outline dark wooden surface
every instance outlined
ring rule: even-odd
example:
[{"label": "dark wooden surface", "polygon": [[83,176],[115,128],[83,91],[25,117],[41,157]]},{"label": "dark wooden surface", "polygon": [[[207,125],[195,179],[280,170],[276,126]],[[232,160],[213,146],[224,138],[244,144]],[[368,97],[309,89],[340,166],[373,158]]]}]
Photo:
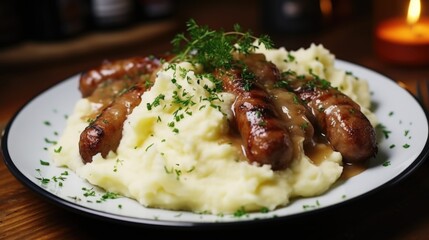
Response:
[{"label": "dark wooden surface", "polygon": [[[251,233],[267,234],[267,237],[282,238],[293,236],[305,239],[313,238],[318,239],[429,239],[429,163],[426,162],[404,179],[393,185],[320,214],[307,216],[286,221],[279,221],[241,226],[200,230],[192,229],[162,229],[139,226],[131,226],[104,221],[69,211],[48,201],[30,190],[15,178],[5,165],[0,155],[0,239],[97,239],[103,236],[135,236],[142,239],[151,236],[182,238],[186,237],[203,239],[209,237],[226,238],[235,233],[243,237]],[[170,41],[178,28],[170,27],[149,36],[138,35],[139,39],[131,44],[124,43],[118,47],[86,52],[78,56],[60,55],[53,59],[44,59],[19,63],[3,61],[0,66],[0,129],[4,128],[16,111],[39,92],[66,78],[92,66],[99,64],[102,60],[132,56],[138,54],[144,55],[163,52],[170,49]],[[390,65],[379,60],[374,54],[372,46],[372,20],[366,16],[360,16],[329,26],[320,31],[302,35],[282,34],[270,34],[277,46],[284,46],[288,49],[296,49],[300,47],[308,47],[311,42],[320,43],[333,52],[338,58],[359,64],[379,72],[397,81],[405,83],[411,91],[415,92],[415,84],[429,78],[429,66],[410,67]],[[245,10],[248,14],[241,13],[234,4],[228,6],[225,19],[215,14],[224,9],[222,5],[203,4],[197,13],[191,14],[192,10],[184,10],[183,15],[174,19],[174,24],[182,27],[187,16],[192,16],[203,23],[216,27],[230,27],[234,23],[239,23],[258,32],[263,32],[256,6],[249,5]],[[8,49],[0,50],[0,55]],[[73,41],[85,41],[79,39]]]}]

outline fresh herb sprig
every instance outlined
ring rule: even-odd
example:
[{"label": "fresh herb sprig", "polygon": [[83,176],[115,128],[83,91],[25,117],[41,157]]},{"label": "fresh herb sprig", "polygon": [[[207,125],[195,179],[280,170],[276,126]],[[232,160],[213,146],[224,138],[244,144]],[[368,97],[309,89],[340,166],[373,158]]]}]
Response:
[{"label": "fresh herb sprig", "polygon": [[210,71],[216,68],[230,68],[233,61],[233,52],[244,54],[252,52],[260,46],[254,44],[257,40],[260,44],[264,44],[267,49],[272,48],[273,44],[270,38],[266,35],[262,35],[258,37],[254,36],[251,31],[243,32],[240,25],[236,24],[234,26],[234,31],[228,32],[213,30],[206,26],[201,26],[197,24],[195,20],[191,19],[186,23],[187,33],[179,33],[172,39],[173,49],[175,56],[170,62],[184,61],[188,61],[192,63],[200,64],[204,67],[206,71]]}]

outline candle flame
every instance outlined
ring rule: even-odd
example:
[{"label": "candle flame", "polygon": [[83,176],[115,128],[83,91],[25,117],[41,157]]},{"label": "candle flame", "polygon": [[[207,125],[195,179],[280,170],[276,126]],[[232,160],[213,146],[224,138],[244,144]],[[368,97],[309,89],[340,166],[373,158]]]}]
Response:
[{"label": "candle flame", "polygon": [[420,16],[421,6],[420,0],[410,0],[409,7],[408,6],[407,22],[408,24],[413,25],[417,22]]}]

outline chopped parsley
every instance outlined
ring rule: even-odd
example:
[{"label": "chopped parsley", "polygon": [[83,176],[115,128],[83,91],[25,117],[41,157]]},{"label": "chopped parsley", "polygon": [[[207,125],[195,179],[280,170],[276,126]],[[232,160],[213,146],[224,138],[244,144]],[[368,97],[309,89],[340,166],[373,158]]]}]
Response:
[{"label": "chopped parsley", "polygon": [[62,146],[57,147],[59,148],[54,149],[55,154],[56,153],[60,153],[62,149]]},{"label": "chopped parsley", "polygon": [[266,207],[262,207],[260,210],[261,213],[268,213],[269,211],[270,210]]},{"label": "chopped parsley", "polygon": [[55,144],[53,145],[57,144],[57,141],[48,139],[49,138],[44,138],[44,141],[49,144]]},{"label": "chopped parsley", "polygon": [[50,178],[43,177],[40,169],[36,169],[40,177],[36,177],[36,179],[40,181],[42,185],[46,185],[50,183],[52,180],[55,184],[56,182],[60,188],[61,187],[63,186],[63,181],[67,180],[66,179],[66,176],[68,176],[68,171],[66,171],[62,172],[59,176],[54,176]]},{"label": "chopped parsley", "polygon": [[83,196],[88,197],[97,195],[96,194],[96,193],[94,189],[92,188],[88,188],[82,187],[82,189],[84,192],[83,191]]},{"label": "chopped parsley", "polygon": [[388,139],[390,134],[391,134],[391,131],[389,130],[387,130],[386,126],[382,124],[377,124],[376,126],[376,130],[377,129],[383,134],[386,139]]},{"label": "chopped parsley", "polygon": [[113,170],[115,172],[119,171],[118,170],[118,166],[123,164],[123,160],[120,160],[119,158],[117,159],[116,159]]},{"label": "chopped parsley", "polygon": [[321,206],[319,201],[317,199],[315,204],[304,204],[303,207],[304,210],[312,209],[317,208]]},{"label": "chopped parsley", "polygon": [[109,199],[116,199],[120,197],[121,197],[121,195],[117,193],[113,192],[110,192],[108,191],[104,193],[99,200],[95,201],[98,203],[105,201]]},{"label": "chopped parsley", "polygon": [[288,59],[287,60],[288,62],[292,62],[295,61],[296,57],[295,59],[295,55],[294,57],[291,53],[288,53],[287,56]]},{"label": "chopped parsley", "polygon": [[234,31],[228,32],[212,30],[206,26],[201,26],[197,24],[195,20],[191,19],[186,23],[187,33],[179,33],[172,39],[173,51],[176,55],[171,61],[173,62],[182,61],[188,61],[192,63],[199,63],[209,72],[216,68],[228,68],[232,65],[233,59],[231,52],[237,52],[243,54],[248,54],[259,47],[253,43],[257,40],[268,48],[273,48],[273,44],[270,38],[266,35],[261,35],[260,37],[256,37],[249,31],[243,33],[241,26],[237,24],[234,27]]},{"label": "chopped parsley", "polygon": [[49,166],[50,164],[50,163],[46,161],[40,160],[40,164],[44,166]]},{"label": "chopped parsley", "polygon": [[165,97],[165,95],[164,94],[160,94],[156,97],[155,98],[152,103],[147,103],[147,109],[150,110],[155,107],[159,106],[162,99],[163,101]]},{"label": "chopped parsley", "polygon": [[234,212],[233,215],[235,217],[242,217],[247,215],[248,214],[244,207],[243,206],[241,207]]}]

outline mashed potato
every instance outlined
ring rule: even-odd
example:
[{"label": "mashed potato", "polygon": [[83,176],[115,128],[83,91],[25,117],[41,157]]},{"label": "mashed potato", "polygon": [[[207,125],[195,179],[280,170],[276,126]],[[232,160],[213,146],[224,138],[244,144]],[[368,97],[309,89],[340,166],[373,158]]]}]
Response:
[{"label": "mashed potato", "polygon": [[[288,205],[292,198],[314,196],[325,193],[338,179],[342,172],[342,156],[339,152],[329,151],[323,156],[323,161],[314,161],[300,151],[289,168],[282,171],[272,171],[269,166],[258,166],[249,164],[241,153],[241,149],[226,139],[229,128],[228,120],[231,116],[231,105],[235,97],[225,92],[214,96],[207,90],[215,86],[209,78],[201,74],[200,68],[184,62],[179,64],[167,65],[158,73],[154,86],[142,96],[142,101],[127,118],[124,126],[122,139],[116,153],[112,152],[104,159],[100,154],[94,156],[92,163],[83,164],[78,151],[79,135],[88,124],[84,116],[90,115],[93,108],[91,103],[86,99],[79,100],[58,143],[63,148],[60,153],[51,150],[53,158],[58,166],[66,166],[91,183],[104,189],[136,200],[146,207],[204,212],[215,214],[229,214],[243,208],[247,211],[258,211],[263,208],[271,210]],[[369,109],[370,99],[367,83],[352,76],[334,67],[334,56],[321,45],[313,45],[308,48],[289,52],[283,48],[267,50],[263,48],[257,49],[278,66],[281,71],[292,70],[300,74],[308,74],[310,69],[315,74],[326,79],[349,95],[365,109]],[[365,112],[374,123],[376,119],[369,110]],[[302,141],[297,141],[294,149],[302,149]]]}]

